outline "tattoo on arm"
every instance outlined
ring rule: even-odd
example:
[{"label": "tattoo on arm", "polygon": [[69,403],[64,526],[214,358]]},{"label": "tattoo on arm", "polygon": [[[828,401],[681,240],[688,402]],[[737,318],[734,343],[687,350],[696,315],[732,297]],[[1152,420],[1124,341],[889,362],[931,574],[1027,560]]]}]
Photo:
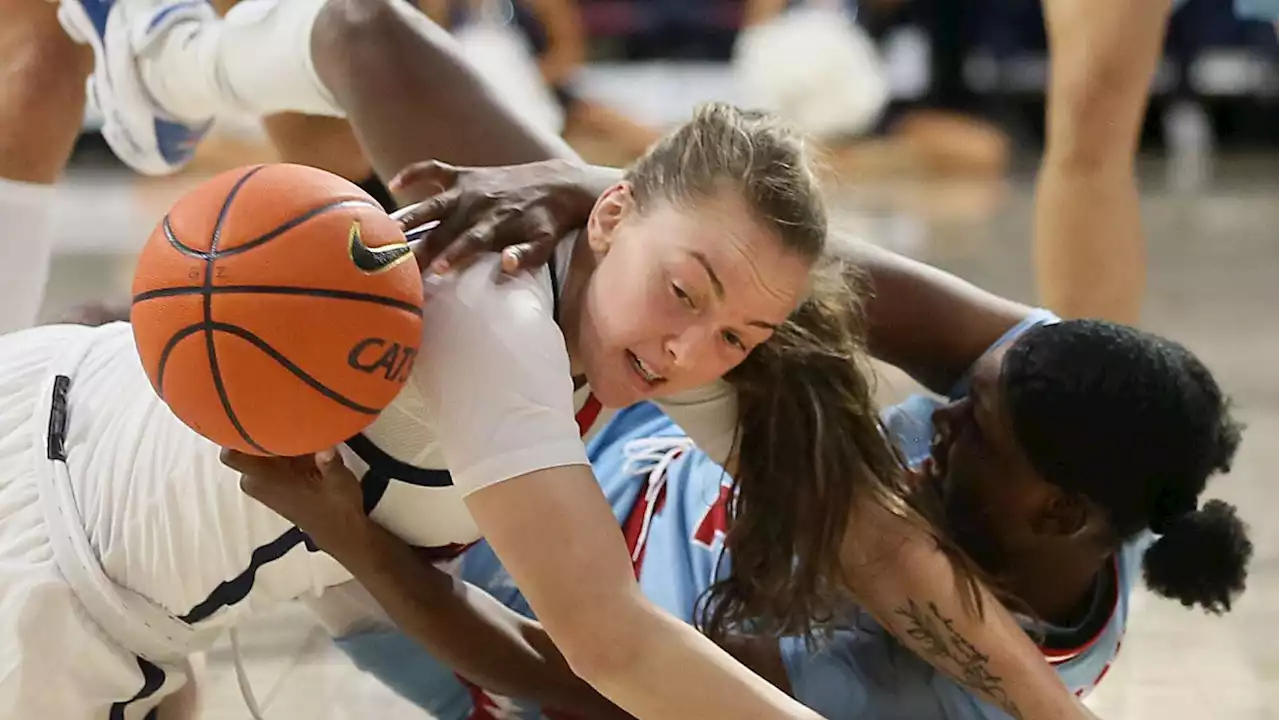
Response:
[{"label": "tattoo on arm", "polygon": [[944,669],[954,677],[985,696],[1015,720],[1022,720],[1023,716],[1003,686],[1003,679],[991,673],[988,666],[989,656],[982,653],[953,627],[953,621],[942,614],[934,602],[929,602],[924,609],[910,598],[905,605],[895,610],[895,614],[906,620],[905,635],[916,643],[920,656]]}]

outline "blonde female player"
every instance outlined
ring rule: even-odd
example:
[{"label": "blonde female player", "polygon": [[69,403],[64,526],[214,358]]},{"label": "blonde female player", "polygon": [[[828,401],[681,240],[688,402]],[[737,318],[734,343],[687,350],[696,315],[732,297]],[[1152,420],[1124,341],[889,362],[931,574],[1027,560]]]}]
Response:
[{"label": "blonde female player", "polygon": [[[631,713],[649,717],[813,717],[809,712],[732,661],[696,632],[653,606],[640,594],[610,510],[590,472],[581,438],[585,397],[575,397],[575,376],[607,407],[704,386],[734,366],[784,322],[804,294],[826,232],[822,203],[798,139],[760,115],[713,105],[652,149],[622,181],[600,196],[585,229],[564,241],[545,270],[493,284],[494,259],[432,284],[424,312],[429,334],[414,379],[347,456],[382,474],[382,496],[368,495],[375,517],[410,540],[475,540],[482,530],[523,586],[575,670]],[[179,423],[149,388],[125,323],[94,328],[55,326],[25,331],[0,339],[0,658],[0,717],[142,718],[182,684],[181,660],[251,613],[350,578],[330,557],[311,553],[300,530],[238,491],[235,473],[219,463],[217,448]]]}]

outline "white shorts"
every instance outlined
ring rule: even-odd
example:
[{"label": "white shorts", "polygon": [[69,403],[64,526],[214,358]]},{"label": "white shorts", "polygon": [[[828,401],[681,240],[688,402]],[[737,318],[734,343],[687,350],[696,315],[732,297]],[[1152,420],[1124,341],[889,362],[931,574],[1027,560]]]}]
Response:
[{"label": "white shorts", "polygon": [[41,496],[41,482],[49,482],[50,474],[43,446],[44,432],[34,421],[49,389],[48,370],[81,329],[67,327],[67,334],[45,332],[30,342],[7,342],[0,346],[0,718],[140,720],[166,696],[176,692],[187,680],[187,664],[181,660],[151,662],[129,651],[110,638],[93,619],[55,560],[55,540]]}]

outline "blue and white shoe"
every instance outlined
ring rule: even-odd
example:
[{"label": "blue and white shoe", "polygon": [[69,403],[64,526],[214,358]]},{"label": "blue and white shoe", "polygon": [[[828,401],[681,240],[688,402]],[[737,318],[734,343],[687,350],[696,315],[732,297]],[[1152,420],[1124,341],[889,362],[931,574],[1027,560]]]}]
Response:
[{"label": "blue and white shoe", "polygon": [[197,146],[212,125],[212,118],[192,124],[170,117],[158,107],[145,88],[137,63],[138,56],[175,23],[192,20],[217,20],[216,13],[206,0],[60,0],[58,14],[61,25],[75,42],[90,45],[94,53],[95,67],[87,82],[87,98],[100,112],[103,118],[102,135],[119,159],[140,173],[157,176],[173,174],[189,162]]}]

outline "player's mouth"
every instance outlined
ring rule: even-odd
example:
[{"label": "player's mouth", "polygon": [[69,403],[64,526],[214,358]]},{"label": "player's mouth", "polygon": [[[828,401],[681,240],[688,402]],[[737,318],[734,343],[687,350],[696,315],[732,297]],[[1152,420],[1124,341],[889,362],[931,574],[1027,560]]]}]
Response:
[{"label": "player's mouth", "polygon": [[640,381],[643,387],[647,389],[653,389],[661,385],[667,379],[650,367],[647,363],[634,353],[628,350],[626,352],[631,368]]}]

